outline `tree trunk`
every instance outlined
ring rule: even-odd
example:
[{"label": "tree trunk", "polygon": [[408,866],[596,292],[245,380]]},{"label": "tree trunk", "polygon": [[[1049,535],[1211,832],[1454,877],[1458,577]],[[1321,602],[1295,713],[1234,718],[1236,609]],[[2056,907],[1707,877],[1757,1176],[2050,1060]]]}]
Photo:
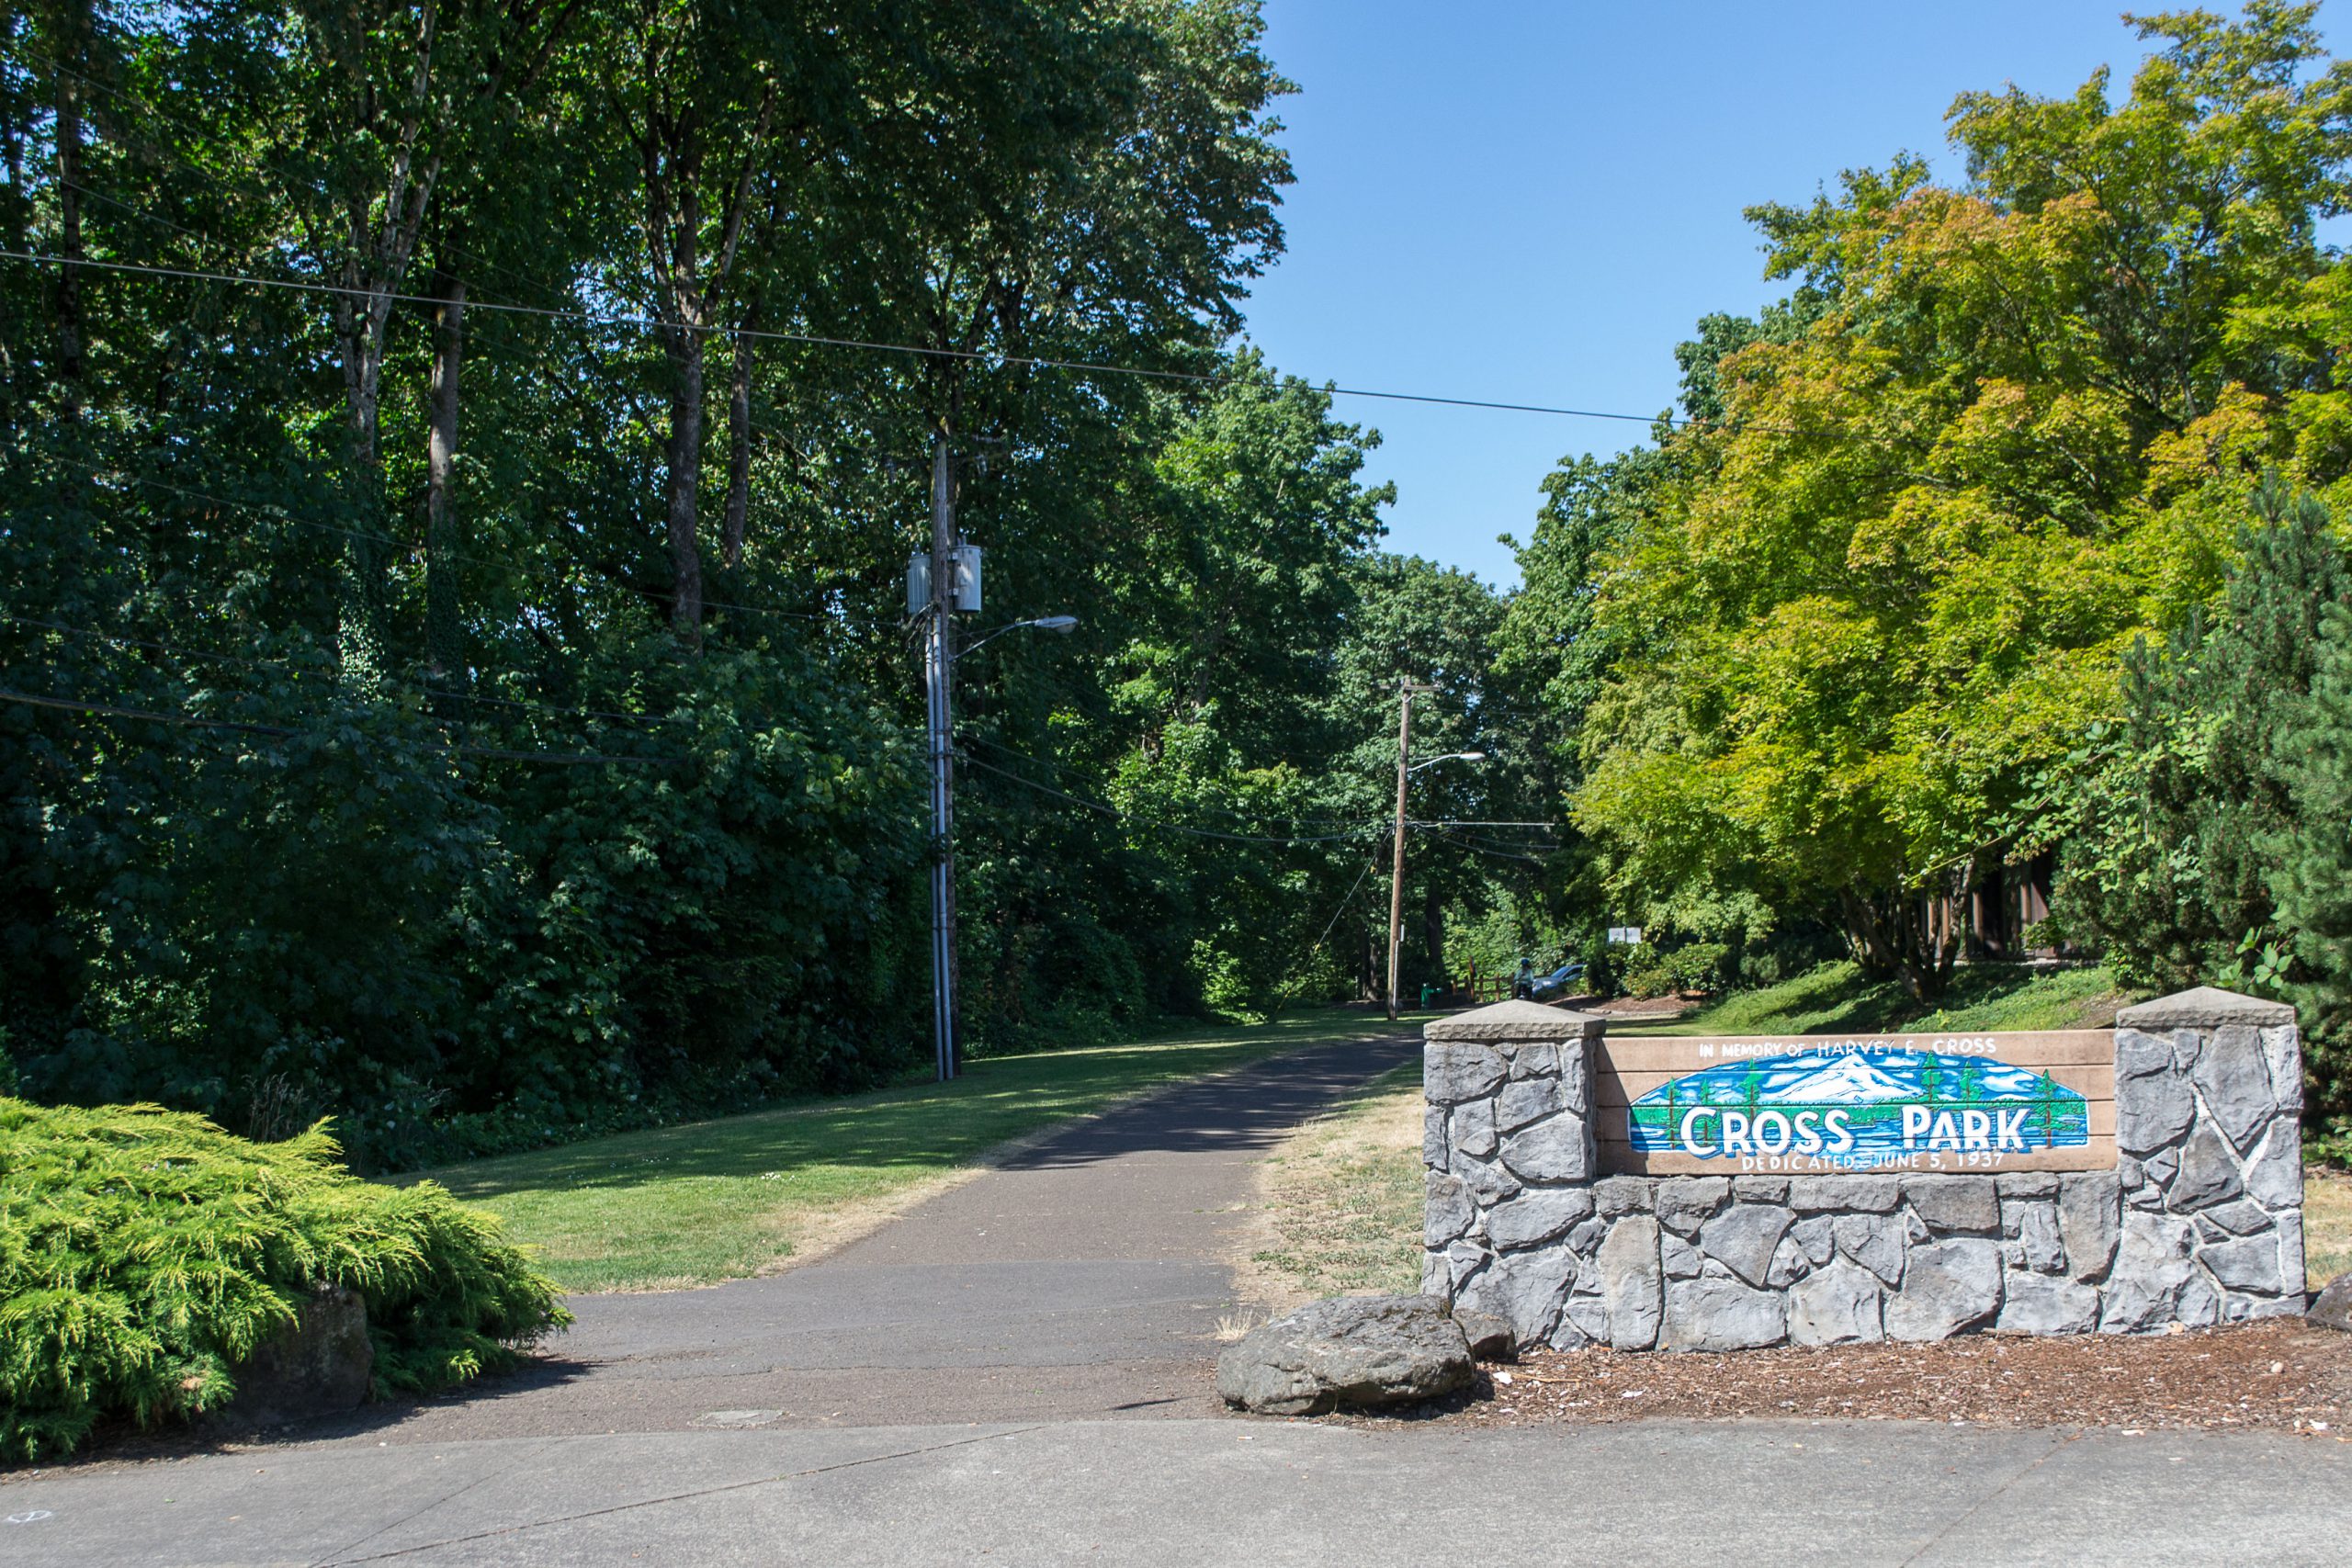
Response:
[{"label": "tree trunk", "polygon": [[734,336],[729,418],[729,466],[723,535],[723,562],[729,571],[741,566],[747,521],[752,436],[750,412],[750,389],[752,365],[751,341],[746,333],[739,331]]},{"label": "tree trunk", "polygon": [[352,492],[349,546],[339,594],[338,657],[342,679],[356,694],[377,691],[388,671],[384,634],[382,580],[386,570],[384,486],[379,447],[379,397],[382,336],[376,324],[376,294],[356,302],[351,295],[337,295],[332,310],[345,388]]},{"label": "tree trunk", "polygon": [[464,682],[456,562],[458,527],[453,490],[455,456],[458,448],[464,308],[467,288],[464,279],[443,274],[436,277],[427,458],[426,629],[429,675],[435,686],[457,687]]},{"label": "tree trunk", "polygon": [[59,379],[63,418],[77,423],[83,411],[84,330],[78,263],[83,250],[80,228],[82,118],[82,82],[76,72],[87,67],[90,0],[69,0],[62,16],[68,34],[66,52],[70,65],[61,62],[55,73],[56,145],[62,265],[54,296],[59,353]]},{"label": "tree trunk", "polygon": [[1939,919],[1935,892],[1911,889],[1876,890],[1847,889],[1840,896],[1841,924],[1856,960],[1868,972],[1897,981],[1914,1000],[1931,1001],[1947,990],[1964,937],[1963,922],[1958,916],[1959,902],[1974,881],[1976,860],[1972,856],[1938,879],[1954,906]]},{"label": "tree trunk", "polygon": [[700,647],[704,596],[702,571],[696,532],[700,477],[706,345],[690,321],[667,333],[673,370],[667,464],[667,538],[673,575],[673,627],[693,646]]}]

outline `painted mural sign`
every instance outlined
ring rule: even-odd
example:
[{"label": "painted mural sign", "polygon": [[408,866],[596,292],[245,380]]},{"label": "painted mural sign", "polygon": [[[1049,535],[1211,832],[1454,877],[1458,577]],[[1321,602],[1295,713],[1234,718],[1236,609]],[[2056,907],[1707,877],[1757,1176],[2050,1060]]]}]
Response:
[{"label": "painted mural sign", "polygon": [[1891,1035],[1859,1037],[1604,1038],[1597,1063],[1598,1137],[1605,1168],[1642,1173],[1799,1173],[2097,1169],[2114,1165],[2113,1031],[2068,1031],[1968,1035]]}]

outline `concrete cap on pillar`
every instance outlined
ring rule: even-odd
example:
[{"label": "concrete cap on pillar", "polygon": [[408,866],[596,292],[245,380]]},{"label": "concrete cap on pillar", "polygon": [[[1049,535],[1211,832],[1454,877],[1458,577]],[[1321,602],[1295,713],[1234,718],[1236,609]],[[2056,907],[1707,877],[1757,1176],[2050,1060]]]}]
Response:
[{"label": "concrete cap on pillar", "polygon": [[1599,1032],[1607,1021],[1602,1016],[1514,998],[1433,1021],[1424,1027],[1424,1040],[1433,1042],[1532,1042],[1582,1039]]},{"label": "concrete cap on pillar", "polygon": [[2117,1026],[2143,1031],[2235,1025],[2275,1027],[2295,1022],[2295,1011],[2290,1005],[2208,987],[2201,987],[2120,1010],[2116,1018]]}]

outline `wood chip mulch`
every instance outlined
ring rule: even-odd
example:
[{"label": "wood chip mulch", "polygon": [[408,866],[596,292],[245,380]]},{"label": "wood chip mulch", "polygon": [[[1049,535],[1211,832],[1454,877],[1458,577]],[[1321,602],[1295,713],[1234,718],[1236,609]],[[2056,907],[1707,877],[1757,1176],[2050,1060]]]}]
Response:
[{"label": "wood chip mulch", "polygon": [[1485,1368],[1474,1393],[1420,1418],[1484,1427],[1659,1418],[1905,1419],[2017,1427],[2082,1426],[2132,1429],[2261,1428],[2352,1441],[2352,1336],[2290,1319],[2165,1335],[2030,1337],[1981,1335],[1932,1343],[1704,1353],[1537,1352],[1515,1366]]}]

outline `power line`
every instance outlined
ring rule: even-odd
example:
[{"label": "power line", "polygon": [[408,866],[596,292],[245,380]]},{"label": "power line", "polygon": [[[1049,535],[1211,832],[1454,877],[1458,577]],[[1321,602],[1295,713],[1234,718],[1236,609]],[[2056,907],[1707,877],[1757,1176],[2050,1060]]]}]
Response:
[{"label": "power line", "polygon": [[[144,649],[198,661],[257,669],[302,670],[301,661],[289,659],[262,659],[193,649],[173,644],[123,636],[97,628],[0,612],[0,619],[74,636],[91,637],[125,647]],[[570,718],[600,718],[629,725],[689,723],[684,716],[639,714],[589,708],[571,708],[519,699],[496,697],[426,685],[403,685],[407,690],[429,698],[523,710]]]},{"label": "power line", "polygon": [[[1068,779],[1072,770],[1055,759],[1024,753],[982,736],[968,735],[964,738],[967,742],[984,746],[1001,756],[1044,767],[1060,778]],[[1227,807],[1200,803],[1192,803],[1191,809],[1225,817],[1235,821],[1260,822],[1270,820],[1266,816],[1250,814]],[[1292,818],[1281,818],[1295,829],[1335,829],[1345,832],[1355,829],[1359,824],[1346,820]]]},{"label": "power line", "polygon": [[[654,332],[674,332],[940,358],[967,362],[1129,377],[1182,384],[1214,385],[1225,381],[1224,375],[1022,355],[762,329],[668,322],[656,318],[486,301],[468,301],[468,309]],[[80,268],[426,305],[446,304],[439,297],[357,288],[301,279],[273,279],[243,275],[121,262],[63,258],[40,253],[0,250],[0,257],[37,265]],[[1329,395],[1474,409],[1683,427],[1696,422],[1667,413],[1644,414],[1329,385],[1320,389]]]},{"label": "power line", "polygon": [[[294,516],[280,507],[217,495],[105,465],[85,464],[52,457],[51,460],[101,480],[116,478],[195,501],[236,511],[286,525],[317,530],[379,543],[400,549],[425,547],[422,543],[384,534]],[[834,617],[814,613],[705,599],[704,607],[834,625]],[[445,552],[453,558],[513,570],[514,562],[451,548]],[[606,577],[604,585],[662,604],[669,595]]]},{"label": "power line", "polygon": [[[66,182],[67,186],[88,197],[221,252],[234,253],[239,247],[227,241],[188,228],[166,217],[78,182]],[[540,284],[443,240],[435,241],[451,254],[554,297],[564,291]],[[553,376],[561,373],[548,344],[538,342],[519,345],[519,356]],[[469,340],[482,339],[492,347],[517,348],[517,340],[502,331],[492,333],[480,321],[467,329]],[[753,423],[746,432],[763,443],[778,442],[797,452],[788,434]],[[134,143],[177,161],[200,177],[211,177],[168,147]],[[496,309],[499,303],[494,299],[469,294],[462,308]],[[837,493],[846,489],[839,476],[824,475],[825,485]],[[787,380],[782,384],[797,391],[808,389],[802,383]],[[842,395],[837,389],[818,389],[835,397]],[[430,297],[444,305],[459,302]]]},{"label": "power line", "polygon": [[1191,837],[1227,841],[1290,845],[1353,841],[1363,838],[1371,827],[1349,833],[1309,836],[1276,836],[1231,833],[1149,819],[1136,821],[1115,807],[1031,780],[967,755],[964,761],[968,766],[992,773],[1036,792],[1059,798],[1129,825],[1165,830]]},{"label": "power line", "polygon": [[1541,867],[1548,863],[1536,857],[1485,844],[1477,840],[1441,831],[1438,836],[1440,840],[1490,858],[1509,861]]},{"label": "power line", "polygon": [[[40,50],[26,48],[22,40],[14,40],[19,53],[119,102],[131,105],[146,116],[162,119],[164,112],[154,102],[120,85],[79,72]],[[199,180],[219,189],[224,183],[176,148],[148,137],[127,135],[119,120],[107,128],[110,139],[125,146],[169,159]],[[449,242],[444,235],[435,237],[436,248],[499,274],[528,289],[560,298],[565,292]],[[316,190],[249,149],[232,144],[226,150],[250,172],[268,175],[288,191]],[[119,199],[77,185],[84,194],[152,220],[207,243],[221,245],[220,242],[141,210]]]},{"label": "power line", "polygon": [[[0,688],[0,700],[95,716],[289,738],[299,737],[306,732],[286,726],[213,718],[182,713],[165,713],[51,697]],[[630,765],[683,765],[686,759],[659,756],[632,756],[595,752],[563,753],[537,752],[459,743],[408,742],[431,751],[508,761],[565,764],[603,763]]]}]

